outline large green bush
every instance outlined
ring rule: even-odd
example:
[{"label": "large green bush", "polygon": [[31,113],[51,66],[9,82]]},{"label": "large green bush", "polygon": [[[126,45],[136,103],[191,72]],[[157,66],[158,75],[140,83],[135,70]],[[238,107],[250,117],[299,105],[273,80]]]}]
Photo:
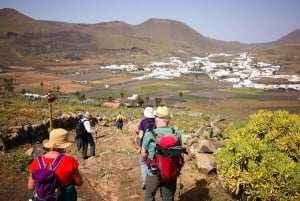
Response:
[{"label": "large green bush", "polygon": [[300,200],[300,121],[300,114],[290,114],[286,111],[279,110],[274,112],[260,110],[258,113],[251,115],[249,121],[245,125],[238,128],[234,128],[228,129],[225,133],[228,140],[223,148],[216,153],[220,174],[225,180],[228,187],[231,192],[237,195],[246,195],[247,200],[288,200],[292,201]]}]

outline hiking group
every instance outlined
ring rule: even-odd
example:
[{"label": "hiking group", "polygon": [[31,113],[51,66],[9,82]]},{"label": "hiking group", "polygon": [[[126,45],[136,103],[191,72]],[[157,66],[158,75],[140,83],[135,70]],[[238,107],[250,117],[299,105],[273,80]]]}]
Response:
[{"label": "hiking group", "polygon": [[[183,155],[187,151],[182,145],[181,133],[172,126],[169,126],[171,115],[167,106],[158,106],[154,112],[153,107],[146,107],[143,112],[145,119],[142,119],[138,127],[139,148],[140,150],[139,161],[142,178],[142,188],[145,190],[144,201],[155,201],[156,190],[160,189],[160,194],[163,201],[174,201],[177,183],[177,178],[180,174],[181,167],[183,166]],[[79,164],[75,158],[65,154],[65,149],[72,144],[68,139],[68,132],[60,127],[51,131],[49,135],[49,140],[43,144],[44,148],[48,151],[43,155],[37,156],[30,165],[30,174],[28,180],[28,189],[33,190],[32,201],[53,201],[57,200],[64,201],[77,201],[77,192],[75,186],[82,186],[82,178],[78,168]],[[82,150],[82,159],[88,159],[87,153],[88,145],[90,145],[90,157],[95,156],[95,144],[93,134],[97,132],[91,128],[91,115],[86,111],[85,115],[81,115],[75,129],[75,139],[77,146],[77,150]],[[116,121],[117,131],[122,131],[124,117],[119,113]]]}]

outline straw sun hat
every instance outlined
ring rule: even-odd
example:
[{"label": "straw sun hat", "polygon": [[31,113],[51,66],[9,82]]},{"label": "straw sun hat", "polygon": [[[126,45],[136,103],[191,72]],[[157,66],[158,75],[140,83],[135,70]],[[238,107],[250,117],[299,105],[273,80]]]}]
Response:
[{"label": "straw sun hat", "polygon": [[49,140],[45,142],[44,142],[43,146],[46,148],[65,148],[69,147],[72,143],[68,140],[68,133],[65,129],[59,128],[52,130],[49,135]]},{"label": "straw sun hat", "polygon": [[170,112],[168,108],[169,107],[164,106],[161,106],[157,107],[157,108],[154,114],[156,117],[165,118],[170,118],[171,116]]}]

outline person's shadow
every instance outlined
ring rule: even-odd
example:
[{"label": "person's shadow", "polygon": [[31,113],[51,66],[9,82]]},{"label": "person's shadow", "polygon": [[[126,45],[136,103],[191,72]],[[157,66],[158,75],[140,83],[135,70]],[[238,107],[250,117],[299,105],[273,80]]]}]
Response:
[{"label": "person's shadow", "polygon": [[204,179],[200,179],[202,180],[197,181],[196,186],[187,191],[180,195],[179,196],[179,200],[182,201],[210,201],[211,199],[209,195],[209,189],[207,186],[207,181]]}]

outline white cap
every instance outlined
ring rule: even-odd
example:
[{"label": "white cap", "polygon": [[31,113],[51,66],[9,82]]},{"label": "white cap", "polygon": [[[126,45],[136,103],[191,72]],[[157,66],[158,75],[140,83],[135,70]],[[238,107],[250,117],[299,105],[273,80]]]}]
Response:
[{"label": "white cap", "polygon": [[144,116],[147,118],[154,118],[154,112],[152,107],[146,107],[144,111]]}]

